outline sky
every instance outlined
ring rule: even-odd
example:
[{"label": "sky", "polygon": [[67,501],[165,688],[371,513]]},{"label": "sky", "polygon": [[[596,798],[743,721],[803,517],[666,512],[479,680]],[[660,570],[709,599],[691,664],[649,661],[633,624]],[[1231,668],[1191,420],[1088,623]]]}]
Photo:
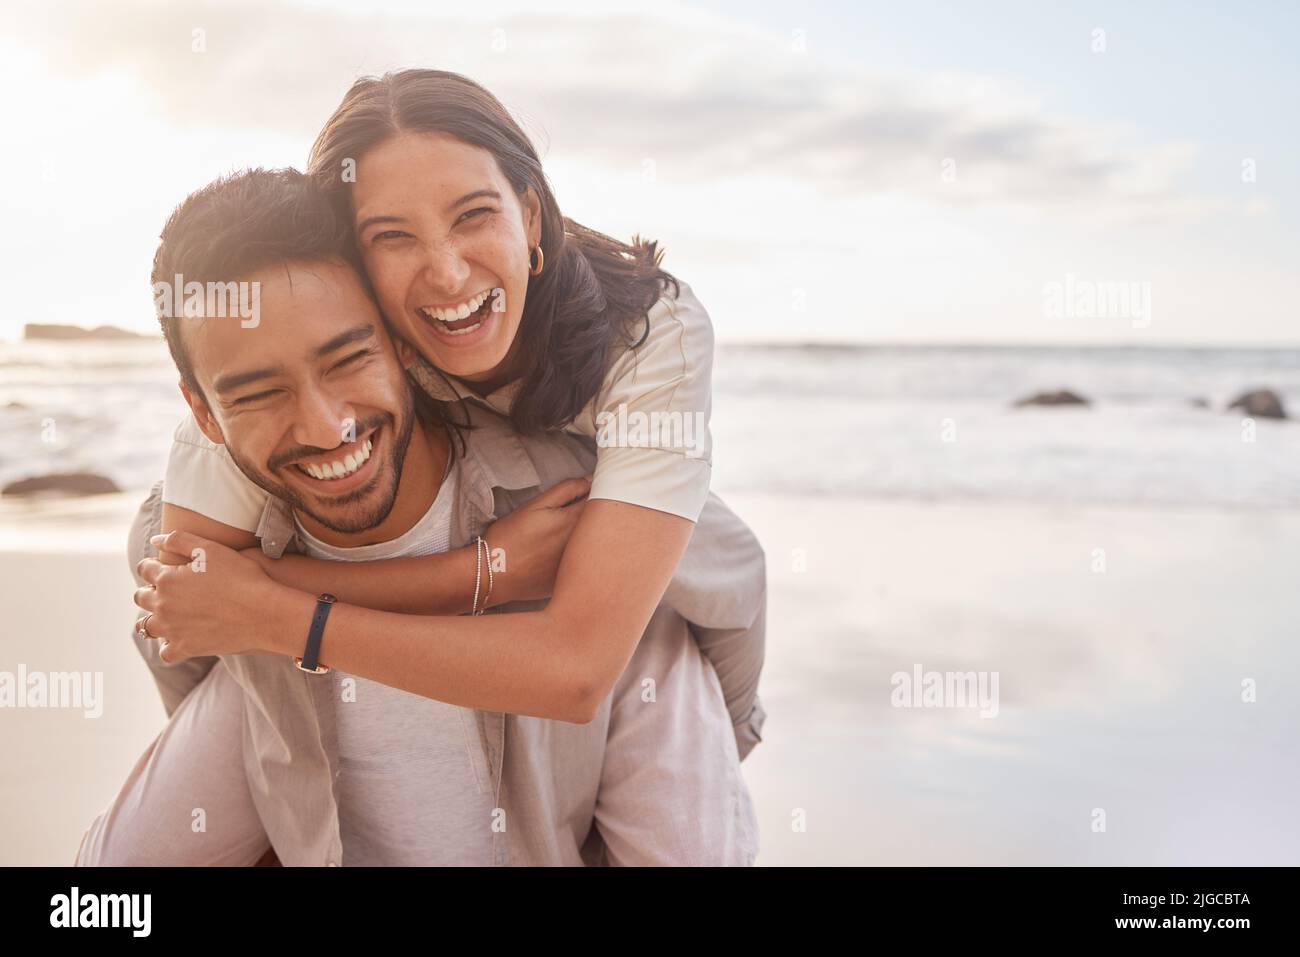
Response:
[{"label": "sky", "polygon": [[1300,6],[1277,2],[1111,4],[878,2],[567,3],[556,13],[534,3],[157,2],[14,4],[0,40],[0,78],[6,91],[0,134],[6,186],[0,193],[0,254],[8,307],[0,317],[0,339],[16,339],[27,321],[156,330],[148,278],[159,229],[183,196],[221,174],[247,166],[303,166],[317,129],[356,77],[414,65],[456,70],[490,88],[532,135],[564,214],[616,237],[653,236],[666,248],[665,267],[689,283],[709,312],[719,340],[1257,346],[1300,344],[1300,124],[1300,60],[1294,56]]}]

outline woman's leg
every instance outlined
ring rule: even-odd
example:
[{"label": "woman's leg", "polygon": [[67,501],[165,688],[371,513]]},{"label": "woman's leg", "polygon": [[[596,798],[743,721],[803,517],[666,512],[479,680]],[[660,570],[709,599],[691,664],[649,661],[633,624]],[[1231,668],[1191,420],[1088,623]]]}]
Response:
[{"label": "woman's leg", "polygon": [[[715,494],[710,492],[689,545],[664,596],[664,603],[678,611],[689,623],[699,648],[718,676],[732,725],[741,760],[760,742],[765,713],[756,693],[765,657],[766,607],[766,556],[752,530]],[[708,580],[712,586],[706,594],[680,583]]]},{"label": "woman's leg", "polygon": [[76,863],[80,866],[252,866],[271,848],[249,792],[243,764],[243,691],[223,663],[218,662],[177,708],[163,731],[138,761],[113,803],[96,818],[84,835]]},{"label": "woman's leg", "polygon": [[754,863],[760,846],[756,812],[741,770],[737,748],[719,680],[695,644],[686,622],[669,608],[659,606],[613,694],[594,822],[604,844],[604,863],[616,866],[747,866]]}]

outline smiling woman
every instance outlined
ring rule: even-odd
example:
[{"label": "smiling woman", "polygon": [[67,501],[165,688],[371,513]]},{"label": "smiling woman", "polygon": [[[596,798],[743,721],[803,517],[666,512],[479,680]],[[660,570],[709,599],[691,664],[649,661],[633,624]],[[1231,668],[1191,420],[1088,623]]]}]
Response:
[{"label": "smiling woman", "polygon": [[[540,201],[529,187],[518,197],[489,152],[441,133],[416,131],[390,137],[362,156],[352,197],[359,246],[378,299],[395,332],[417,346],[429,362],[446,373],[487,388],[515,378],[524,369],[524,355],[529,346],[521,328],[528,301],[537,302],[528,283],[544,274],[544,253],[540,251]],[[428,201],[427,196],[461,196],[443,208]],[[529,329],[546,325],[543,319],[530,319]],[[608,330],[616,329],[619,317],[609,317]],[[476,183],[491,183],[491,188],[472,189]],[[541,266],[534,271],[527,250]],[[560,274],[557,254],[553,274]]]},{"label": "smiling woman", "polygon": [[[562,214],[531,142],[497,99],[484,88],[459,74],[430,70],[409,70],[357,82],[325,125],[312,150],[309,174],[335,201],[341,216],[354,224],[359,249],[387,322],[436,368],[471,384],[481,395],[510,382],[515,394],[507,413],[522,432],[568,427],[605,382],[615,355],[645,342],[648,313],[668,287],[680,293],[677,279],[659,267],[662,254],[655,242],[634,238],[629,245],[585,227]],[[493,309],[470,335],[452,336],[446,316],[483,292],[490,292]],[[694,328],[690,344],[711,351],[712,333]],[[701,374],[707,387],[711,355],[690,372]]]}]

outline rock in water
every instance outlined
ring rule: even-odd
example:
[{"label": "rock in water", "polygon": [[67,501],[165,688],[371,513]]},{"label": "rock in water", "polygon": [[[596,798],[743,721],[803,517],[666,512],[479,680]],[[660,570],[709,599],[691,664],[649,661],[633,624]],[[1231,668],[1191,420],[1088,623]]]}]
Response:
[{"label": "rock in water", "polygon": [[152,337],[110,326],[101,326],[90,329],[70,325],[29,323],[24,326],[24,340],[106,340],[110,341],[127,340],[144,340]]},{"label": "rock in water", "polygon": [[1067,390],[1061,390],[1056,392],[1043,392],[1021,399],[1014,403],[1014,407],[1039,406],[1082,405],[1086,406],[1090,404],[1089,400]]},{"label": "rock in water", "polygon": [[120,491],[119,487],[109,478],[91,473],[63,473],[28,478],[9,483],[0,491],[0,495],[9,496],[18,496],[51,493],[70,495],[89,495],[111,493]]},{"label": "rock in water", "polygon": [[1247,416],[1254,417],[1284,419],[1288,417],[1279,396],[1273,390],[1263,389],[1250,391],[1242,394],[1228,406],[1228,410],[1241,409]]}]

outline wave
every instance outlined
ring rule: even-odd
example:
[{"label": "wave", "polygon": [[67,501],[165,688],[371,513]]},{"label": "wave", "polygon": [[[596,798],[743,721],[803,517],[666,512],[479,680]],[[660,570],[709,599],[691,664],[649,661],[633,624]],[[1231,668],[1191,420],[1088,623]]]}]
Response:
[{"label": "wave", "polygon": [[[1267,386],[1278,392],[1294,415],[1300,415],[1300,349],[1224,349],[1099,347],[723,345],[717,351],[713,381],[714,485],[717,489],[824,495],[1272,507],[1300,506],[1300,421],[1259,421],[1248,434],[1240,416],[1223,410],[1244,389]],[[162,474],[172,431],[187,410],[175,386],[176,376],[163,343],[0,343],[0,482],[53,471],[89,470],[107,475],[125,489],[145,489]],[[1031,392],[1068,388],[1092,400],[1088,408],[1014,409],[1013,401]]]}]

